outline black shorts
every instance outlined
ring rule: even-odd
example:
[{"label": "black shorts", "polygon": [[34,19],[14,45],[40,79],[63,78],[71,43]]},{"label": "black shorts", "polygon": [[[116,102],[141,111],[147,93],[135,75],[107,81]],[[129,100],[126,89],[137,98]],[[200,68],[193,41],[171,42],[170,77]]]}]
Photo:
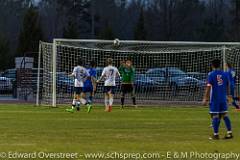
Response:
[{"label": "black shorts", "polygon": [[83,88],[81,87],[74,87],[74,93],[78,95],[80,95],[82,92]]},{"label": "black shorts", "polygon": [[104,86],[104,93],[109,93],[110,91],[111,94],[115,94],[115,86]]},{"label": "black shorts", "polygon": [[130,93],[134,92],[134,88],[133,84],[122,84],[121,87],[122,93]]}]

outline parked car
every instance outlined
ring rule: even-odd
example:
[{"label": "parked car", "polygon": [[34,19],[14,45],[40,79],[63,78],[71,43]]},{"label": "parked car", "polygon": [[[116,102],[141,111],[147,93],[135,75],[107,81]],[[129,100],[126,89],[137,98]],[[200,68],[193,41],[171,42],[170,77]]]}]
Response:
[{"label": "parked car", "polygon": [[166,86],[170,88],[171,91],[175,92],[179,90],[188,89],[186,90],[196,91],[200,88],[204,87],[205,86],[205,82],[204,80],[200,80],[196,78],[190,76],[186,73],[178,68],[174,67],[166,67],[164,68],[154,68],[150,69],[146,72],[146,76],[150,78],[154,81],[158,83],[158,85],[162,86]]},{"label": "parked car", "polygon": [[15,68],[13,69],[8,69],[3,72],[1,76],[4,77],[11,79],[13,81],[17,80],[16,79],[16,69]]},{"label": "parked car", "polygon": [[13,90],[13,86],[10,78],[4,77],[0,77],[0,93],[12,92],[11,91]]},{"label": "parked car", "polygon": [[134,81],[136,92],[140,92],[153,91],[157,88],[155,87],[158,86],[158,82],[155,81],[149,77],[145,74],[136,74],[135,77],[135,81]]}]

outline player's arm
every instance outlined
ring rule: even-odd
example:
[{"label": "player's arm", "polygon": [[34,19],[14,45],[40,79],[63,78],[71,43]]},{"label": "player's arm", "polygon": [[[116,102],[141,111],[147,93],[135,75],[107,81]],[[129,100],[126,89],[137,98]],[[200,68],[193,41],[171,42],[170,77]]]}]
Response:
[{"label": "player's arm", "polygon": [[124,68],[124,62],[125,61],[121,62],[121,64],[118,70],[121,75],[123,74]]},{"label": "player's arm", "polygon": [[84,72],[85,72],[84,75],[85,73],[84,82],[88,79],[91,79],[91,77],[88,71],[85,69]]},{"label": "player's arm", "polygon": [[118,69],[116,67],[116,76],[119,77],[119,78],[121,82],[121,75]]},{"label": "player's arm", "polygon": [[97,83],[99,83],[106,75],[106,70],[104,69],[101,76],[100,77],[96,82]]},{"label": "player's arm", "polygon": [[205,92],[202,103],[204,104],[202,105],[207,105],[209,101],[210,97],[210,93],[213,82],[211,75],[210,73],[208,76],[207,84]]},{"label": "player's arm", "polygon": [[75,67],[73,71],[73,72],[68,75],[70,77],[75,77],[76,76],[76,72]]},{"label": "player's arm", "polygon": [[208,84],[206,88],[203,100],[202,104],[203,102],[203,105],[207,105],[209,101],[210,93],[211,89],[211,85]]},{"label": "player's arm", "polygon": [[119,71],[117,71],[117,76],[120,77],[121,77],[121,75]]},{"label": "player's arm", "polygon": [[132,67],[131,80],[132,83],[134,83],[135,77],[135,69],[136,68]]}]

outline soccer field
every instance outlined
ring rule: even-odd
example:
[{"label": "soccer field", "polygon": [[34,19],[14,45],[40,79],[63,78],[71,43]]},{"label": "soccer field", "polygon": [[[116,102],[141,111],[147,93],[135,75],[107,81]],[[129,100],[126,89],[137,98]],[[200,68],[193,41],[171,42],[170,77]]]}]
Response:
[{"label": "soccer field", "polygon": [[[90,114],[86,114],[86,108],[82,108],[81,112],[71,113],[65,112],[66,107],[55,108],[41,107],[35,107],[31,105],[10,105],[2,104],[0,107],[0,116],[1,120],[0,127],[1,132],[0,145],[0,151],[3,152],[15,151],[20,152],[75,152],[83,154],[85,153],[110,152],[122,152],[130,153],[134,152],[141,153],[154,153],[158,152],[164,154],[169,151],[174,151],[185,152],[189,151],[208,152],[239,152],[240,136],[240,122],[239,118],[240,114],[231,109],[230,116],[233,123],[234,139],[228,140],[210,141],[208,138],[212,130],[209,128],[210,120],[208,113],[208,109],[203,107],[178,107],[174,106],[157,108],[149,107],[140,108],[136,109],[132,108],[121,110],[117,107],[110,113],[105,113],[103,107],[95,107]],[[224,136],[225,130],[223,123],[221,124],[221,136]]]}]

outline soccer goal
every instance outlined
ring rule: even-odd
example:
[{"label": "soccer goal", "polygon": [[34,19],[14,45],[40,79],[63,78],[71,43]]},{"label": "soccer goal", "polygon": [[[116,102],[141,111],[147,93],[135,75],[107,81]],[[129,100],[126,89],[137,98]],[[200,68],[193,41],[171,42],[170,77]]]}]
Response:
[{"label": "soccer goal", "polygon": [[[119,67],[122,61],[128,58],[131,59],[136,70],[134,83],[136,96],[138,103],[153,104],[157,104],[161,102],[168,102],[172,103],[181,102],[198,102],[202,100],[206,83],[207,74],[211,70],[210,63],[213,59],[222,59],[222,67],[224,70],[224,63],[229,61],[235,69],[238,76],[240,76],[240,43],[210,42],[192,42],[146,41],[90,40],[55,39],[53,43],[40,42],[39,51],[39,74],[44,77],[39,78],[38,86],[42,86],[42,88],[38,88],[37,101],[37,105],[42,104],[55,106],[59,104],[71,103],[73,92],[73,80],[68,76],[76,65],[79,58],[84,59],[84,64],[87,68],[90,61],[94,60],[97,64],[97,76],[100,76],[107,58],[113,58],[115,67]],[[103,84],[98,84],[95,99],[97,101],[102,99],[103,95]],[[116,99],[120,98],[121,94],[121,83],[119,79],[116,90]],[[238,95],[240,91],[239,77],[237,83],[236,94]],[[42,70],[43,74],[40,74],[40,70]]]}]

